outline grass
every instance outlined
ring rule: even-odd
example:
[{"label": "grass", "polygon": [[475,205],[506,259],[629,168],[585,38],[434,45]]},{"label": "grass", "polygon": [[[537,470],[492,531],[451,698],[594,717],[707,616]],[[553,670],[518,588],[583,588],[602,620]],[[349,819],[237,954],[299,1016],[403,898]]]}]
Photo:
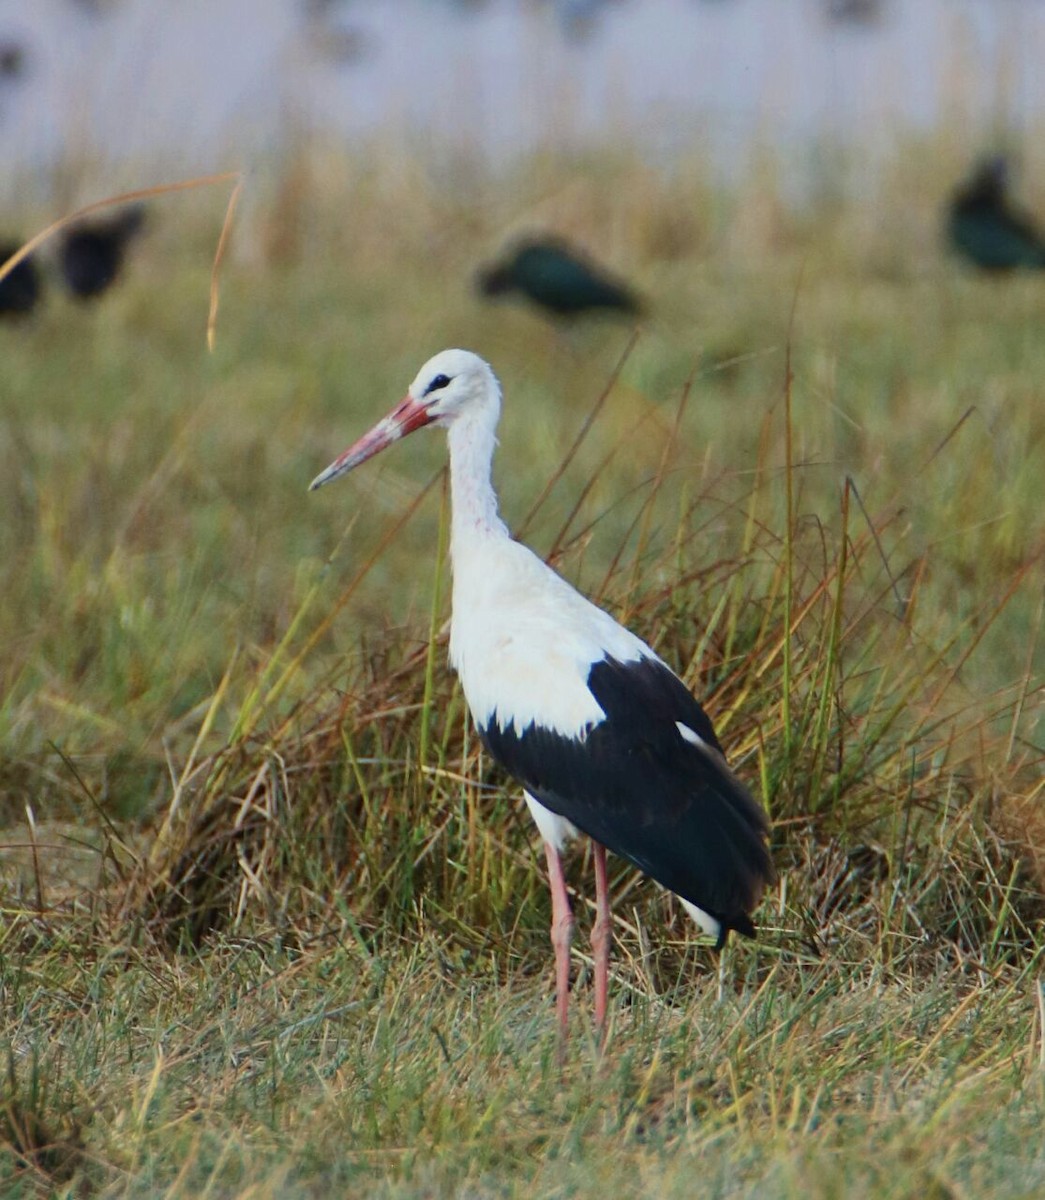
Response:
[{"label": "grass", "polygon": [[[473,172],[471,196],[421,165],[374,155],[350,171],[318,151],[291,164],[277,194],[248,198],[225,270],[215,352],[204,347],[211,260],[223,199],[171,197],[124,286],[93,310],[55,298],[32,326],[1,329],[7,394],[0,448],[0,809],[5,921],[0,940],[0,1188],[6,1195],[319,1196],[524,1195],[1033,1196],[1045,1185],[1041,781],[1044,406],[1038,280],[983,281],[962,273],[927,236],[948,165],[930,154],[891,173],[877,196],[794,215],[762,173],[736,196],[719,195],[694,172],[661,177],[623,156],[593,160],[583,178],[549,156],[515,179]],[[536,841],[513,788],[485,762],[445,660],[444,451],[438,436],[412,440],[341,486],[306,496],[312,475],[395,400],[424,356],[451,343],[489,356],[507,388],[498,481],[507,519],[568,576],[648,638],[706,700],[734,763],[771,812],[780,882],[758,913],[761,936],[714,959],[668,897],[618,865],[612,875],[617,923],[609,1051],[598,1054],[589,1027],[590,862],[582,847],[569,863],[580,919],[573,1043],[563,1070],[556,1063],[545,889]],[[536,216],[597,246],[657,302],[637,342],[613,324],[558,333],[524,310],[482,308],[467,284],[477,258]]]}]

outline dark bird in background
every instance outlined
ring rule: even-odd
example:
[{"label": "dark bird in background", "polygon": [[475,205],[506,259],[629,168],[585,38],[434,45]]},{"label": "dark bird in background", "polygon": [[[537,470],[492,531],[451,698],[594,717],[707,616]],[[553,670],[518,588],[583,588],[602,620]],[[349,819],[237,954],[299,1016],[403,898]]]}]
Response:
[{"label": "dark bird in background", "polygon": [[110,217],[79,222],[64,233],[59,250],[59,261],[62,274],[71,292],[81,299],[93,298],[107,290],[120,273],[129,242],[143,227],[145,214],[143,206],[136,205]]},{"label": "dark bird in background", "polygon": [[[29,314],[37,304],[41,293],[41,286],[38,271],[32,255],[21,261],[10,273],[0,280],[0,317],[6,318],[23,316]],[[22,242],[0,242],[0,266],[21,248]]]},{"label": "dark bird in background", "polygon": [[842,25],[868,28],[878,23],[883,15],[883,0],[826,0],[824,11],[828,21]]},{"label": "dark bird in background", "polygon": [[3,39],[0,43],[0,80],[17,80],[22,78],[26,73],[27,56],[24,47],[19,43],[13,40]]},{"label": "dark bird in background", "polygon": [[951,245],[957,253],[984,271],[1001,272],[1021,268],[1045,268],[1045,242],[1032,220],[1011,205],[1008,196],[1008,169],[1004,157],[993,157],[983,162],[954,196],[947,211],[947,234]]},{"label": "dark bird in background", "polygon": [[517,292],[555,317],[571,317],[601,310],[639,316],[642,310],[641,302],[630,289],[559,239],[543,237],[524,240],[501,262],[482,269],[478,276],[478,288],[484,296],[496,297]]},{"label": "dark bird in background", "polygon": [[121,0],[69,0],[73,7],[77,8],[90,18],[96,18],[109,15],[118,8]]}]

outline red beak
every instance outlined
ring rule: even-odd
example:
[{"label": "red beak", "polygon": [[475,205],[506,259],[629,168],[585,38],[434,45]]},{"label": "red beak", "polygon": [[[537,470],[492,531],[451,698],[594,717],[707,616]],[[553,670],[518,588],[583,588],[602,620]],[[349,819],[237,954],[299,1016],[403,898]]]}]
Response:
[{"label": "red beak", "polygon": [[401,438],[428,424],[431,419],[428,408],[408,395],[385,417],[342,454],[312,481],[309,490],[314,490],[351,470]]}]

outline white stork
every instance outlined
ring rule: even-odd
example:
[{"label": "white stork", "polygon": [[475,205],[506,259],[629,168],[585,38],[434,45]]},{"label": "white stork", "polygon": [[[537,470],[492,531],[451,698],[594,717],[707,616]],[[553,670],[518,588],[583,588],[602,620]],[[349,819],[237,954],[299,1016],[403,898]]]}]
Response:
[{"label": "white stork", "polygon": [[611,922],[605,850],[624,857],[676,895],[701,928],[723,945],[730,929],[752,936],[751,912],[772,876],[765,814],[728,767],[711,722],[689,690],[649,646],[586,599],[525,546],[514,540],[500,517],[490,476],[502,390],[489,364],[471,352],[451,348],[425,363],[401,403],[311,482],[312,490],[347,472],[407,434],[430,424],[447,428],[452,492],[451,554],[453,578],[450,661],[457,672],[472,716],[488,752],[523,786],[525,799],[544,841],[553,907],[551,937],[556,957],[557,1011],[563,1038],[567,1029],[570,945],[573,922],[560,856],[565,842],[582,831],[593,839],[597,904],[592,940],[595,965],[595,1021],[601,1037],[606,1019]]}]

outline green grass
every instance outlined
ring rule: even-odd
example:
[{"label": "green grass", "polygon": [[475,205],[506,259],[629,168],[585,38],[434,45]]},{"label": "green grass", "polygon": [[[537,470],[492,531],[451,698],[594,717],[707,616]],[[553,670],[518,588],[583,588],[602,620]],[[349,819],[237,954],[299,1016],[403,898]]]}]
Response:
[{"label": "green grass", "polygon": [[[106,1179],[106,1195],[250,1195],[587,1194],[612,1186],[617,1194],[704,1195],[920,1195],[1031,1195],[1040,1190],[1042,1082],[1025,977],[991,986],[955,977],[898,978],[867,962],[804,963],[767,971],[749,953],[727,965],[725,997],[717,1000],[714,974],[692,974],[661,998],[638,994],[614,1016],[611,1051],[601,1059],[580,1027],[568,1065],[559,1072],[544,983],[531,973],[501,971],[494,957],[453,964],[454,946],[420,920],[402,936],[367,946],[335,940],[295,952],[267,940],[217,943],[202,959],[144,960],[134,952],[69,967],[68,947],[35,945],[40,975],[57,970],[66,982],[62,995],[25,979],[9,993],[10,1020],[16,1034],[46,1020],[56,1046],[23,1067],[39,1077],[54,1163],[79,1162],[82,1178]],[[32,1193],[33,1173],[22,1169],[24,1194]]]},{"label": "green grass", "polygon": [[[215,353],[204,347],[210,257],[221,219],[220,197],[169,197],[125,285],[94,310],[55,298],[32,326],[0,329],[6,400],[0,431],[0,866],[6,915],[0,939],[0,1192],[6,1195],[358,1196],[1028,1196],[1045,1190],[1042,753],[1045,403],[1040,280],[980,281],[946,261],[929,232],[946,171],[928,155],[858,204],[795,216],[761,175],[734,196],[717,194],[694,171],[661,178],[624,157],[592,161],[585,176],[543,157],[518,178],[476,176],[466,197],[438,172],[374,155],[351,170],[321,155],[289,165],[277,194],[248,202],[225,273]],[[569,861],[579,918],[573,1039],[564,1068],[557,1066],[543,865],[516,791],[485,762],[446,660],[441,437],[414,438],[338,486],[309,497],[307,481],[396,400],[426,355],[454,343],[488,355],[507,389],[497,477],[507,520],[572,579],[649,639],[706,700],[734,763],[771,812],[780,882],[759,911],[760,940],[731,946],[720,965],[665,895],[617,863],[612,876],[617,922],[609,1049],[597,1052],[589,1025],[590,860],[581,847]],[[614,324],[557,333],[527,311],[482,307],[469,291],[470,271],[507,231],[547,221],[589,241],[655,299],[655,314],[636,342]]]}]

